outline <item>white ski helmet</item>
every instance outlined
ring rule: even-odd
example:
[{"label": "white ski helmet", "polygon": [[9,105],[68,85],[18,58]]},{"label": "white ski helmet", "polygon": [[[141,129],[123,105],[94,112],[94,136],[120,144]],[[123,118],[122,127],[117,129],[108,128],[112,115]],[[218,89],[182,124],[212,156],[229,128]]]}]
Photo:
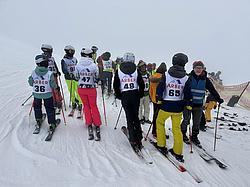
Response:
[{"label": "white ski helmet", "polygon": [[66,47],[65,45],[64,51],[68,54],[74,54],[75,52],[75,48],[73,46],[69,45],[68,45]]},{"label": "white ski helmet", "polygon": [[83,48],[81,51],[81,56],[84,57],[88,57],[92,58],[93,50],[92,50],[88,48]]},{"label": "white ski helmet", "polygon": [[123,62],[129,62],[134,63],[135,61],[135,55],[132,53],[128,52],[124,54],[123,58]]},{"label": "white ski helmet", "polygon": [[44,53],[48,52],[46,53],[52,53],[53,51],[53,47],[51,45],[47,44],[42,44],[41,49]]}]

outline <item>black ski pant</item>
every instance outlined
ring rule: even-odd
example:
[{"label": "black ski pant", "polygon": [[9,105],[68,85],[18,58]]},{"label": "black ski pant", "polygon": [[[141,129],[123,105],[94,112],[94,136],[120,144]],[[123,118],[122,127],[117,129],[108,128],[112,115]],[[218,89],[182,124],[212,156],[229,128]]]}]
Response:
[{"label": "black ski pant", "polygon": [[139,109],[140,99],[139,94],[137,90],[133,91],[127,91],[122,93],[121,102],[125,112],[126,116],[128,132],[129,132],[129,139],[131,143],[141,143],[142,137],[143,139],[142,135],[141,124],[140,124],[138,115],[139,113]]},{"label": "black ski pant", "polygon": [[36,121],[38,119],[42,119],[42,100],[44,101],[44,104],[47,116],[48,122],[50,124],[56,124],[55,114],[55,110],[54,106],[53,97],[51,97],[47,99],[43,99],[34,98],[34,106],[33,104],[34,108],[35,117]]},{"label": "black ski pant", "polygon": [[109,95],[111,92],[112,87],[112,83],[113,73],[111,72],[103,71],[102,78],[102,88],[104,91],[104,86],[107,86],[108,90]]},{"label": "black ski pant", "polygon": [[152,130],[152,134],[156,135],[156,121],[161,105],[159,104],[153,103],[153,121],[152,122],[153,126]]},{"label": "black ski pant", "polygon": [[190,124],[191,114],[192,116],[193,121],[192,132],[192,136],[197,136],[199,133],[201,119],[202,113],[203,112],[202,107],[193,107],[192,110],[188,110],[185,108],[183,112],[183,120],[181,124],[181,129],[183,134],[186,134],[187,130],[187,126]]}]

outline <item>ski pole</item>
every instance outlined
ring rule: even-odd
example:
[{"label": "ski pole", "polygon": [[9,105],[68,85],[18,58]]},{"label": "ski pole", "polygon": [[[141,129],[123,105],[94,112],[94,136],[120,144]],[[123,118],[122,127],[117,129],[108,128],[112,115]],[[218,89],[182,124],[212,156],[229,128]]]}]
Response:
[{"label": "ski pole", "polygon": [[33,95],[32,93],[22,104],[21,106],[25,106],[24,105]]},{"label": "ski pole", "polygon": [[193,144],[192,146],[191,135],[192,137],[191,126],[190,121],[192,112],[189,110],[188,109],[189,123],[189,134],[190,148],[190,153],[193,153],[193,146],[192,148]]},{"label": "ski pole", "polygon": [[144,139],[146,141],[150,131],[152,126],[152,124],[150,124],[150,126]]},{"label": "ski pole", "polygon": [[65,110],[66,112],[66,107],[65,100],[64,93],[61,80],[59,75],[59,81],[62,92],[63,99],[64,103]]},{"label": "ski pole", "polygon": [[114,104],[116,108],[117,106],[116,97],[112,103],[113,106]]},{"label": "ski pole", "polygon": [[115,129],[116,131],[117,127],[120,117],[122,109],[122,106],[121,106],[118,116],[114,129]]},{"label": "ski pole", "polygon": [[[66,122],[64,111],[62,109],[62,114],[64,121],[65,127],[67,125]],[[66,111],[66,106],[65,109]]]},{"label": "ski pole", "polygon": [[33,100],[29,113],[29,117],[31,115],[32,109],[34,105],[34,100]]},{"label": "ski pole", "polygon": [[220,103],[218,106],[218,108],[216,120],[215,130],[214,141],[214,150],[215,152],[216,144],[216,139],[217,133],[218,119],[219,111],[220,107]]},{"label": "ski pole", "polygon": [[104,96],[104,92],[102,88],[102,93],[103,107],[104,113],[105,123],[107,127],[107,123],[106,112],[105,105]]},{"label": "ski pole", "polygon": [[71,107],[71,103],[72,91],[72,84],[73,80],[70,80],[70,96],[69,107]]}]

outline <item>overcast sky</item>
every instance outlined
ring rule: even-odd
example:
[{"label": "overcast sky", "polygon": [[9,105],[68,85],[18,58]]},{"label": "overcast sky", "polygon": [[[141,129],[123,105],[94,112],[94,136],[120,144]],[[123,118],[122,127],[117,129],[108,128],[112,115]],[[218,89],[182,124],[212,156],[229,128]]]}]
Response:
[{"label": "overcast sky", "polygon": [[70,44],[74,46],[78,57],[81,48],[96,45],[99,47],[99,54],[107,50],[111,52],[114,59],[126,52],[134,52],[138,60],[142,59],[148,62],[154,62],[158,63],[165,61],[170,67],[173,54],[177,52],[183,52],[187,54],[190,60],[187,66],[188,71],[190,71],[193,60],[203,60],[209,72],[214,71],[221,70],[223,79],[225,84],[235,84],[250,80],[250,0],[244,0],[174,0],[70,0],[0,0],[0,34],[33,46],[39,54],[41,43],[47,43],[53,45],[55,54],[60,57],[63,55],[63,50],[64,46]]}]

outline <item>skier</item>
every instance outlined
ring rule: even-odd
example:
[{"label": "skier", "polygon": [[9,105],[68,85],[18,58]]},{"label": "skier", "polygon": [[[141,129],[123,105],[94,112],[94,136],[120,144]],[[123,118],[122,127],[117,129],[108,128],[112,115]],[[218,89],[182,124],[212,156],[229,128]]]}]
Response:
[{"label": "skier", "polygon": [[187,86],[191,89],[192,105],[193,106],[188,109],[186,108],[183,113],[183,119],[181,127],[184,142],[189,143],[189,140],[186,134],[187,130],[187,125],[191,124],[190,123],[191,114],[192,114],[193,122],[191,140],[195,145],[201,146],[198,138],[200,122],[201,121],[202,111],[205,94],[206,89],[213,95],[216,100],[220,104],[224,102],[223,100],[215,89],[212,83],[207,77],[207,73],[204,69],[204,65],[202,61],[195,61],[193,64],[193,69],[190,74],[187,82]]},{"label": "skier", "polygon": [[152,75],[156,73],[156,63],[152,63]]},{"label": "skier", "polygon": [[155,138],[156,136],[156,121],[161,104],[156,102],[156,89],[161,79],[163,74],[167,71],[167,68],[165,63],[161,63],[159,67],[157,68],[156,73],[151,76],[150,79],[150,87],[149,92],[151,100],[153,104],[153,119],[152,123],[153,123],[152,133]]},{"label": "skier", "polygon": [[111,94],[112,85],[113,71],[114,67],[115,69],[115,65],[114,62],[110,59],[111,55],[110,52],[105,52],[102,56],[103,73],[102,74],[102,89],[103,91],[105,86],[107,86],[108,90],[107,91],[107,93],[108,98]]},{"label": "skier", "polygon": [[136,68],[135,61],[135,57],[133,53],[125,53],[123,59],[123,63],[121,63],[120,68],[116,71],[113,84],[115,94],[116,98],[120,99],[126,115],[127,125],[128,132],[131,145],[134,149],[142,149],[142,132],[141,127],[138,116],[140,100],[144,94],[144,82],[140,73]]},{"label": "skier", "polygon": [[157,88],[157,93],[156,97],[158,101],[162,101],[161,109],[159,111],[158,116],[156,120],[157,142],[157,146],[163,152],[167,152],[166,144],[165,127],[165,122],[170,116],[172,121],[172,128],[174,140],[173,148],[169,150],[172,155],[179,161],[184,162],[182,153],[183,149],[183,139],[181,129],[181,125],[182,113],[187,101],[189,100],[189,91],[186,89],[185,84],[188,78],[186,74],[185,67],[184,69],[185,65],[188,61],[188,57],[182,53],[178,53],[173,56],[172,61],[173,66],[166,72],[162,79]]},{"label": "skier", "polygon": [[93,57],[94,63],[96,63],[97,53],[98,47],[94,46],[92,46],[91,49],[93,52],[92,59]]},{"label": "skier", "polygon": [[212,109],[216,109],[217,108],[217,104],[216,100],[210,92],[206,99],[205,110],[205,114],[206,122],[211,122],[211,111]]},{"label": "skier", "polygon": [[55,106],[58,110],[57,114],[58,112],[59,114],[62,107],[62,97],[60,92],[60,88],[58,82],[58,76],[61,76],[61,74],[58,69],[57,65],[53,56],[52,55],[53,51],[53,47],[51,45],[47,44],[42,44],[41,49],[43,51],[43,55],[45,55],[48,59],[48,69],[53,73],[57,86],[57,87],[54,91],[53,89],[54,104],[54,108]]},{"label": "skier", "polygon": [[147,71],[148,71],[151,76],[153,74],[152,70],[153,72],[153,68],[152,63],[148,63],[147,66]]},{"label": "skier", "polygon": [[43,54],[41,55],[37,55],[35,58],[36,65],[37,65],[35,69],[29,77],[28,81],[29,85],[33,87],[33,92],[34,100],[33,104],[35,117],[37,123],[36,124],[36,129],[40,129],[43,120],[42,107],[42,100],[44,101],[44,105],[46,110],[47,118],[48,116],[49,129],[50,131],[54,131],[56,127],[55,111],[52,92],[53,89],[57,88],[57,85],[54,77],[51,71],[48,70],[48,64],[49,62],[47,57]]},{"label": "skier", "polygon": [[95,84],[97,83],[98,73],[98,68],[93,59],[92,58],[93,51],[90,49],[85,48],[87,49],[82,49],[81,53],[81,57],[78,64],[76,66],[76,70],[75,74],[78,81],[78,92],[82,101],[84,108],[84,113],[86,126],[88,127],[89,139],[89,140],[93,140],[94,138],[93,129],[92,125],[94,125],[94,129],[96,134],[96,140],[99,141],[101,137],[100,136],[100,132],[101,120],[99,111],[97,105],[96,101],[97,99],[97,93]]},{"label": "skier", "polygon": [[77,90],[78,86],[78,82],[76,80],[74,75],[75,69],[76,66],[78,62],[76,58],[74,57],[75,51],[74,47],[70,45],[68,45],[64,47],[65,54],[62,60],[61,61],[61,65],[62,71],[64,74],[65,79],[70,95],[70,104],[72,104],[72,110],[70,114],[70,116],[72,116],[75,109],[78,108],[79,112],[81,112],[82,108],[82,103],[79,95]]},{"label": "skier", "polygon": [[139,115],[139,119],[141,124],[147,123],[150,124],[152,123],[149,119],[150,106],[149,89],[149,78],[150,76],[148,72],[147,73],[146,64],[143,60],[140,60],[137,66],[138,67],[138,71],[141,73],[144,83],[145,87],[144,91],[144,95],[140,100]]}]

